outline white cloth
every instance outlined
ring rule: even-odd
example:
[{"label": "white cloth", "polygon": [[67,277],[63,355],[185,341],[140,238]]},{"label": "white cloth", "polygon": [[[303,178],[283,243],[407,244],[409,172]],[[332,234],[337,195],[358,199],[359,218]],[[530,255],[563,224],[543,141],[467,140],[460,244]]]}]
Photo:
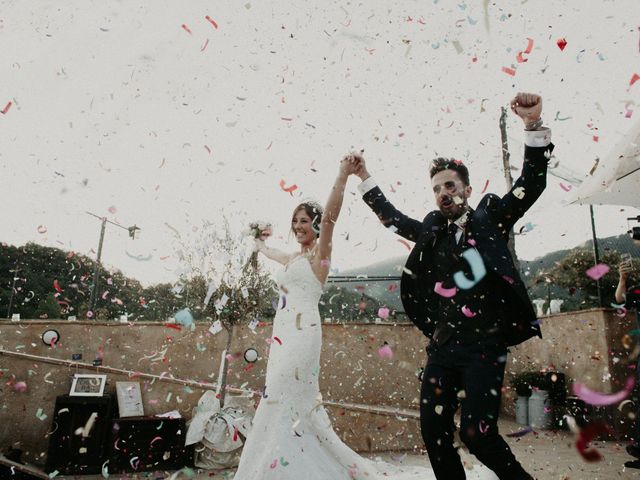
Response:
[{"label": "white cloth", "polygon": [[[274,320],[273,335],[267,367],[265,396],[258,406],[251,431],[246,440],[239,467],[233,480],[434,480],[435,476],[429,467],[403,467],[369,460],[360,456],[343,443],[332,428],[329,417],[322,405],[318,379],[322,336],[318,304],[323,289],[305,256],[297,256],[278,277],[279,284],[286,288],[286,306],[278,310]],[[488,469],[476,466],[466,477],[475,479],[496,479]]]}]

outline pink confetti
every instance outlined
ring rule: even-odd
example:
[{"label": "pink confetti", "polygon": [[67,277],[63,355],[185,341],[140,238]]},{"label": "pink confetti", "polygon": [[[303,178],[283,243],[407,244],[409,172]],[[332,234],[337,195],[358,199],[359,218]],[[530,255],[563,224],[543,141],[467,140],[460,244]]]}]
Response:
[{"label": "pink confetti", "polygon": [[111,206],[112,207],[109,207],[108,211],[110,212],[108,213],[115,214],[117,212],[117,208],[115,206]]},{"label": "pink confetti", "polygon": [[506,67],[502,67],[502,72],[503,72],[511,76],[515,76],[516,72],[516,70],[512,68]]},{"label": "pink confetti", "polygon": [[299,187],[295,184],[294,184],[288,187],[285,186],[285,180],[282,179],[279,184],[282,190],[293,195],[293,191],[294,191]]},{"label": "pink confetti", "polygon": [[567,192],[571,190],[572,188],[572,186],[570,185],[565,185],[564,183],[560,182],[559,184],[562,189]]},{"label": "pink confetti", "polygon": [[13,387],[16,392],[20,392],[21,393],[26,392],[27,388],[27,386],[26,382],[22,381],[19,381],[15,383]]},{"label": "pink confetti", "polygon": [[636,73],[634,73],[631,78],[629,82],[629,87],[631,87],[636,81],[640,80],[640,75],[639,75]]},{"label": "pink confetti", "polygon": [[481,190],[481,194],[484,194],[486,191],[489,185],[489,179],[487,179],[484,186],[482,192]]},{"label": "pink confetti", "polygon": [[476,316],[477,315],[474,311],[473,313],[466,305],[464,306],[463,306],[461,310],[464,315],[469,318],[472,318]]},{"label": "pink confetti", "polygon": [[278,459],[276,459],[270,464],[270,468],[273,469],[275,469],[277,467],[278,463]]},{"label": "pink confetti", "polygon": [[273,338],[275,341],[279,343],[279,345],[282,345],[282,341],[278,338],[280,337],[274,336]]},{"label": "pink confetti", "polygon": [[489,427],[489,425],[483,420],[482,419],[479,423],[479,431],[484,434],[485,433],[488,431]]},{"label": "pink confetti", "polygon": [[192,31],[184,24],[181,25],[181,26],[185,31],[191,35],[192,35]]},{"label": "pink confetti", "polygon": [[377,352],[380,358],[387,359],[392,359],[394,354],[393,353],[393,352],[388,344],[385,344],[385,345],[379,348]]},{"label": "pink confetti", "polygon": [[448,298],[455,296],[457,292],[457,288],[453,287],[454,288],[445,288],[442,286],[442,282],[436,282],[435,285],[434,290],[435,292],[443,297]]},{"label": "pink confetti", "polygon": [[567,44],[567,42],[565,38],[561,38],[556,41],[557,45],[562,52],[565,48]]},{"label": "pink confetti", "polygon": [[387,319],[389,316],[389,308],[385,307],[380,307],[378,311],[378,317],[382,319]]},{"label": "pink confetti", "polygon": [[596,406],[605,406],[615,404],[620,402],[629,396],[635,384],[635,381],[633,377],[629,377],[626,381],[624,389],[614,394],[608,394],[592,391],[582,384],[577,382],[573,384],[573,390],[574,394],[587,403]]},{"label": "pink confetti", "polygon": [[533,39],[529,38],[527,38],[528,42],[526,49],[525,48],[524,53],[528,54],[531,53],[533,47],[534,41]]},{"label": "pink confetti", "polygon": [[37,232],[41,234],[43,234],[47,232],[47,227],[43,225],[39,225],[37,228]]},{"label": "pink confetti", "polygon": [[598,280],[609,272],[610,268],[608,265],[601,263],[590,268],[586,271],[586,275],[594,280]]},{"label": "pink confetti", "polygon": [[3,109],[1,110],[0,111],[3,115],[7,113],[12,105],[12,101],[9,101]]},{"label": "pink confetti", "polygon": [[205,19],[212,24],[215,29],[218,29],[218,25],[208,14],[207,16],[206,14]]},{"label": "pink confetti", "polygon": [[61,288],[57,279],[55,279],[53,283],[53,286],[56,291],[60,293],[63,292],[63,289]]},{"label": "pink confetti", "polygon": [[155,442],[159,440],[162,440],[162,437],[161,436],[157,436],[153,438],[150,443],[150,447],[152,447]]},{"label": "pink confetti", "polygon": [[201,48],[201,52],[203,52],[207,47],[209,43],[209,39],[207,38],[205,42]]}]

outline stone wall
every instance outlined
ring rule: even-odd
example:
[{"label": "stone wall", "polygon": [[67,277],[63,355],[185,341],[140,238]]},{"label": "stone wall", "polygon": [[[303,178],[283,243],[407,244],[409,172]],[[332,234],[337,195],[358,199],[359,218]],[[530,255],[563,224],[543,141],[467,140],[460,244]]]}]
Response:
[{"label": "stone wall", "polygon": [[[416,328],[409,324],[324,324],[323,329],[323,345],[320,376],[320,387],[325,401],[345,404],[327,407],[336,430],[346,443],[358,451],[423,448],[415,413],[419,407],[419,382],[416,374],[426,361],[425,339]],[[215,382],[226,337],[224,332],[211,336],[206,325],[197,324],[194,331],[149,322],[128,324],[92,322],[34,321],[0,322],[0,349],[70,361],[73,354],[82,354],[82,362],[89,363],[100,357],[104,366],[207,383]],[[635,327],[632,317],[619,318],[610,310],[596,309],[542,317],[543,339],[532,340],[510,350],[502,408],[511,415],[514,396],[508,387],[508,381],[513,374],[526,370],[554,369],[565,373],[569,382],[576,379],[595,390],[610,392],[620,389],[630,372],[626,365],[631,350],[623,345],[622,336]],[[0,355],[0,373],[3,379],[0,406],[0,449],[19,441],[27,460],[39,464],[44,463],[56,396],[68,393],[73,373],[96,373],[92,371]],[[264,325],[253,332],[245,326],[238,327],[232,344],[228,383],[233,386],[259,391],[263,388],[272,325]],[[140,378],[145,414],[150,415],[178,409],[187,419],[205,389],[195,385],[188,386],[157,380]],[[356,410],[346,404],[358,404],[412,410],[415,414],[399,415],[380,415]],[[46,346],[39,337],[48,327],[60,331],[60,343],[55,347]],[[115,381],[133,380],[128,375],[108,373],[107,392],[115,393]],[[244,361],[242,353],[250,346],[258,350],[260,358],[252,367]],[[625,412],[618,412],[616,427],[620,433],[627,430],[629,422]],[[386,341],[394,353],[393,359],[381,359],[377,351]],[[11,385],[13,379],[27,382],[27,391],[17,392]],[[39,408],[48,416],[42,421],[35,415]]]}]

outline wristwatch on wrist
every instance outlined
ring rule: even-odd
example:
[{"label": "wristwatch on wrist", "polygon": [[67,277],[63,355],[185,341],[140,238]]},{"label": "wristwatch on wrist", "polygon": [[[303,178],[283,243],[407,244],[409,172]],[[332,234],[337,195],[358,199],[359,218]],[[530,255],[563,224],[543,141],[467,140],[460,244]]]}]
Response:
[{"label": "wristwatch on wrist", "polygon": [[538,130],[543,125],[543,121],[541,117],[538,120],[530,122],[525,124],[525,130],[529,131]]}]

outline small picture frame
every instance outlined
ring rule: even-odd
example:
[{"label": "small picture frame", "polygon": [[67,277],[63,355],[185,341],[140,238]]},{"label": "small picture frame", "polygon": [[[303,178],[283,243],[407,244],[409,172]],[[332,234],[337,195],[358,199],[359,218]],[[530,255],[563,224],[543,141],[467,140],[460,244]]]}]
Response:
[{"label": "small picture frame", "polygon": [[140,383],[136,382],[116,382],[116,388],[119,414],[119,418],[128,417],[144,416],[144,409],[142,400]]},{"label": "small picture frame", "polygon": [[102,396],[106,385],[106,375],[90,374],[75,374],[72,382],[71,389],[69,393],[70,396]]}]

